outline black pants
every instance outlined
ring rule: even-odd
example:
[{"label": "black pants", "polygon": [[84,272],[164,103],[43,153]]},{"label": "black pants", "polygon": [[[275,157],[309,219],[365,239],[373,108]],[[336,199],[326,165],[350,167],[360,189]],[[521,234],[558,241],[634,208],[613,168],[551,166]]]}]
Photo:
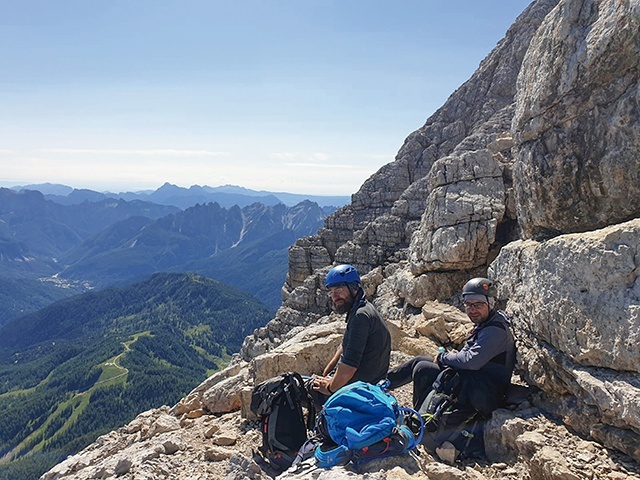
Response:
[{"label": "black pants", "polygon": [[[509,384],[504,382],[497,382],[489,372],[481,370],[457,370],[461,383],[461,390],[458,396],[458,405],[462,408],[471,408],[486,416],[490,415],[492,411],[499,407],[503,404],[506,392]],[[394,389],[413,381],[413,400],[414,408],[418,410],[432,388],[433,383],[442,369],[428,357],[422,357],[418,356],[389,371],[387,377],[391,383],[390,388]]]},{"label": "black pants", "polygon": [[391,382],[390,389],[397,388],[413,381],[413,404],[415,409],[418,409],[430,391],[433,383],[441,370],[439,366],[429,357],[418,356],[390,370],[387,375],[388,380]]}]

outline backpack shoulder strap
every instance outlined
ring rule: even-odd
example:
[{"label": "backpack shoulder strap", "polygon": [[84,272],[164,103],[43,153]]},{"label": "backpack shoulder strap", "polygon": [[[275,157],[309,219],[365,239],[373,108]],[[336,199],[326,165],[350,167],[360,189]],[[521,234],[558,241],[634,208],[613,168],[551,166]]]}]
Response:
[{"label": "backpack shoulder strap", "polygon": [[313,398],[308,390],[305,385],[305,383],[301,375],[295,371],[291,373],[296,382],[296,387],[298,390],[300,396],[303,400],[308,412],[307,425],[307,429],[311,431],[314,429],[315,425],[316,412],[315,405]]},{"label": "backpack shoulder strap", "polygon": [[409,407],[398,407],[399,412],[404,415],[405,421],[404,423],[408,423],[410,422],[405,420],[408,418],[411,419],[415,419],[419,421],[419,428],[417,436],[413,430],[414,429],[409,429],[413,434],[413,443],[408,446],[407,450],[409,450],[421,443],[424,433],[424,420],[420,414],[415,410]]}]

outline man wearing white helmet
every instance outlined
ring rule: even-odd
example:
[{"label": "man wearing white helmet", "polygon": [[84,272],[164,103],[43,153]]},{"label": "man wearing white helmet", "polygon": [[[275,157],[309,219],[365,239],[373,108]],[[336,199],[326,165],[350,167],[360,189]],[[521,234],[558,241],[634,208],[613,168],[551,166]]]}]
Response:
[{"label": "man wearing white helmet", "polygon": [[375,383],[386,376],[389,365],[391,338],[386,323],[372,304],[366,300],[357,269],[350,265],[340,265],[331,269],[327,275],[325,284],[335,311],[341,314],[347,314],[346,319],[347,326],[340,346],[332,359],[324,369],[323,376],[313,376],[313,389],[324,395],[330,395],[344,385],[360,380],[371,383]]},{"label": "man wearing white helmet", "polygon": [[463,348],[458,352],[441,352],[435,358],[419,356],[389,371],[387,378],[391,381],[391,388],[396,388],[413,381],[413,402],[418,409],[431,389],[433,383],[440,371],[447,367],[453,368],[461,375],[462,387],[459,398],[462,403],[485,415],[489,414],[502,403],[510,382],[515,363],[516,351],[509,320],[504,312],[495,309],[496,288],[493,282],[485,278],[473,278],[466,283],[462,292],[466,314],[474,324]]}]

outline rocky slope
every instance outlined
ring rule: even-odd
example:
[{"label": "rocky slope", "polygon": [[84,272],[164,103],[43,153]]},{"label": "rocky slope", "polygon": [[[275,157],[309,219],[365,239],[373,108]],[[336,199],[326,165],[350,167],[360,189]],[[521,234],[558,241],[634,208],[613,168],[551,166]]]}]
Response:
[{"label": "rocky slope", "polygon": [[362,473],[343,468],[286,473],[280,478],[459,479],[505,478],[522,479],[640,479],[640,358],[638,347],[640,324],[640,103],[640,2],[636,0],[538,0],[527,8],[479,68],[420,129],[409,135],[394,161],[369,178],[349,204],[327,219],[323,230],[292,245],[282,305],[274,319],[245,340],[242,350],[227,369],[214,375],[174,407],[150,411],[44,474],[45,479],[111,478],[269,478],[251,458],[260,438],[247,407],[252,385],[283,371],[318,372],[341,338],[342,321],[327,313],[327,299],[320,282],[333,262],[352,262],[365,273],[367,293],[391,324],[394,364],[415,353],[432,354],[438,345],[459,346],[468,328],[456,294],[467,277],[483,273],[499,280],[502,303],[513,319],[519,350],[518,377],[521,395],[512,397],[509,407],[495,412],[486,430],[487,461],[450,467],[425,454],[372,462]]}]

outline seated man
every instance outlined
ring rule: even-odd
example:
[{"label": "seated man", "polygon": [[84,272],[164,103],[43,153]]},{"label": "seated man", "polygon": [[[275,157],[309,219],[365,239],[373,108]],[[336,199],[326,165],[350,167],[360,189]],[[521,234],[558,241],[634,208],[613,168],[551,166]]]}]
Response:
[{"label": "seated man", "polygon": [[346,315],[346,329],[340,346],[331,360],[324,369],[323,376],[313,376],[313,391],[320,393],[325,398],[317,398],[322,404],[326,398],[344,385],[360,380],[374,384],[385,377],[389,366],[391,339],[386,323],[372,304],[366,300],[357,269],[350,265],[338,265],[328,272],[325,283],[335,312]]},{"label": "seated man", "polygon": [[463,349],[458,352],[441,352],[433,359],[429,357],[418,357],[390,370],[387,377],[391,383],[390,388],[396,388],[413,381],[413,400],[415,408],[419,409],[432,387],[434,381],[442,369],[450,366],[459,373],[462,385],[458,400],[462,406],[470,407],[486,416],[501,405],[504,401],[515,363],[516,350],[508,319],[505,313],[495,309],[496,290],[493,282],[485,278],[475,278],[468,281],[463,288],[462,294],[467,315],[474,324]]}]

